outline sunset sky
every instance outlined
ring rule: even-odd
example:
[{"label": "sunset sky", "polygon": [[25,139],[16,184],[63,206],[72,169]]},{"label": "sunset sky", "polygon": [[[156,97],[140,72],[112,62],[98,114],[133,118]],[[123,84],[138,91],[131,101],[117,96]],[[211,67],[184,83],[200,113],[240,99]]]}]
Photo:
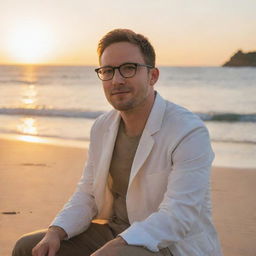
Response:
[{"label": "sunset sky", "polygon": [[97,65],[96,49],[98,40],[107,32],[115,28],[128,28],[147,36],[155,47],[158,65],[187,66],[217,66],[222,64],[235,52],[239,49],[246,51],[256,51],[256,0],[250,0],[131,0],[127,1],[117,0],[94,1],[80,0],[9,0],[0,2],[0,64],[33,63],[79,65]]}]

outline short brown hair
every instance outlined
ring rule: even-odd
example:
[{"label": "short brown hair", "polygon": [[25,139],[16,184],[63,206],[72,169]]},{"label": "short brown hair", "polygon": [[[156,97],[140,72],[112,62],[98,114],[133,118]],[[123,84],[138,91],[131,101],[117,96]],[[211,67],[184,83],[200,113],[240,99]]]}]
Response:
[{"label": "short brown hair", "polygon": [[143,56],[143,58],[146,64],[155,67],[155,52],[153,47],[149,41],[146,37],[140,34],[137,34],[131,30],[127,29],[116,29],[109,32],[99,41],[97,51],[100,59],[105,49],[109,46],[114,43],[123,42],[129,42],[138,46]]}]

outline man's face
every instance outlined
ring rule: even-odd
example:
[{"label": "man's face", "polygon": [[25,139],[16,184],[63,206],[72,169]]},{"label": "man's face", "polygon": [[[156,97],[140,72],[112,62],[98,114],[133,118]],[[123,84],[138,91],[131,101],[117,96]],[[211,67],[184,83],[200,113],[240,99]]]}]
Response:
[{"label": "man's face", "polygon": [[[115,69],[114,77],[110,80],[102,82],[106,98],[113,107],[118,110],[123,111],[131,110],[137,107],[141,107],[146,104],[149,99],[150,95],[154,93],[152,81],[151,76],[152,76],[151,71],[153,71],[145,67],[138,66],[137,71],[134,77],[128,78],[123,78],[117,69]],[[128,42],[120,42],[118,43],[114,43],[107,47],[104,51],[101,57],[101,66],[113,66],[115,67],[125,63],[134,63],[145,64],[145,62],[140,51],[139,47]]]}]

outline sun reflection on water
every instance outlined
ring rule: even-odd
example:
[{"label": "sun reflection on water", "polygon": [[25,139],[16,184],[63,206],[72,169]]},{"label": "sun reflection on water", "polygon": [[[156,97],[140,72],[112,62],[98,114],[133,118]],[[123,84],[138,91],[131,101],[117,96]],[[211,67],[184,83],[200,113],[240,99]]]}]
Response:
[{"label": "sun reflection on water", "polygon": [[22,121],[20,122],[22,123],[17,125],[17,129],[19,133],[31,135],[37,135],[38,133],[38,131],[36,123],[36,119],[34,118],[29,117],[25,117],[19,120]]},{"label": "sun reflection on water", "polygon": [[18,138],[16,139],[27,142],[42,143],[47,143],[47,140],[36,136],[26,135],[21,135],[16,137]]},{"label": "sun reflection on water", "polygon": [[37,67],[33,66],[24,66],[24,68],[22,74],[22,81],[24,81],[24,83],[21,88],[21,96],[20,100],[21,102],[21,106],[25,108],[36,108],[37,97],[38,93],[35,84],[37,80]]},{"label": "sun reflection on water", "polygon": [[[20,107],[26,109],[36,109],[37,107],[37,100],[38,93],[37,88],[35,84],[37,80],[37,67],[32,65],[25,65],[22,71],[22,76],[21,80],[25,82],[21,85],[20,92]],[[16,128],[19,134],[24,134],[25,136],[24,140],[29,141],[35,141],[35,137],[32,137],[38,135],[38,126],[36,118],[24,115],[22,118],[20,118]]]},{"label": "sun reflection on water", "polygon": [[37,100],[37,92],[35,87],[32,83],[31,85],[27,85],[23,86],[21,94],[21,102],[23,106],[23,107],[28,108],[35,108],[36,106],[35,104]]}]

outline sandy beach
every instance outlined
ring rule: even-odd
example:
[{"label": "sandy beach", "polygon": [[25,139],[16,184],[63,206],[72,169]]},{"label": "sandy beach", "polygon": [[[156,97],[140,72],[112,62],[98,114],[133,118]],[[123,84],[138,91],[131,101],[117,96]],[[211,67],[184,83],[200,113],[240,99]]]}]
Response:
[{"label": "sandy beach", "polygon": [[[47,227],[53,218],[70,196],[75,189],[76,184],[80,177],[86,160],[86,150],[81,148],[26,142],[14,140],[0,139],[0,256],[11,256],[11,251],[14,244],[18,237],[25,233],[35,230]],[[256,256],[256,207],[255,198],[256,188],[255,184],[256,178],[256,169],[241,169],[214,167],[212,175],[212,184],[213,216],[220,238],[225,256]]]}]

